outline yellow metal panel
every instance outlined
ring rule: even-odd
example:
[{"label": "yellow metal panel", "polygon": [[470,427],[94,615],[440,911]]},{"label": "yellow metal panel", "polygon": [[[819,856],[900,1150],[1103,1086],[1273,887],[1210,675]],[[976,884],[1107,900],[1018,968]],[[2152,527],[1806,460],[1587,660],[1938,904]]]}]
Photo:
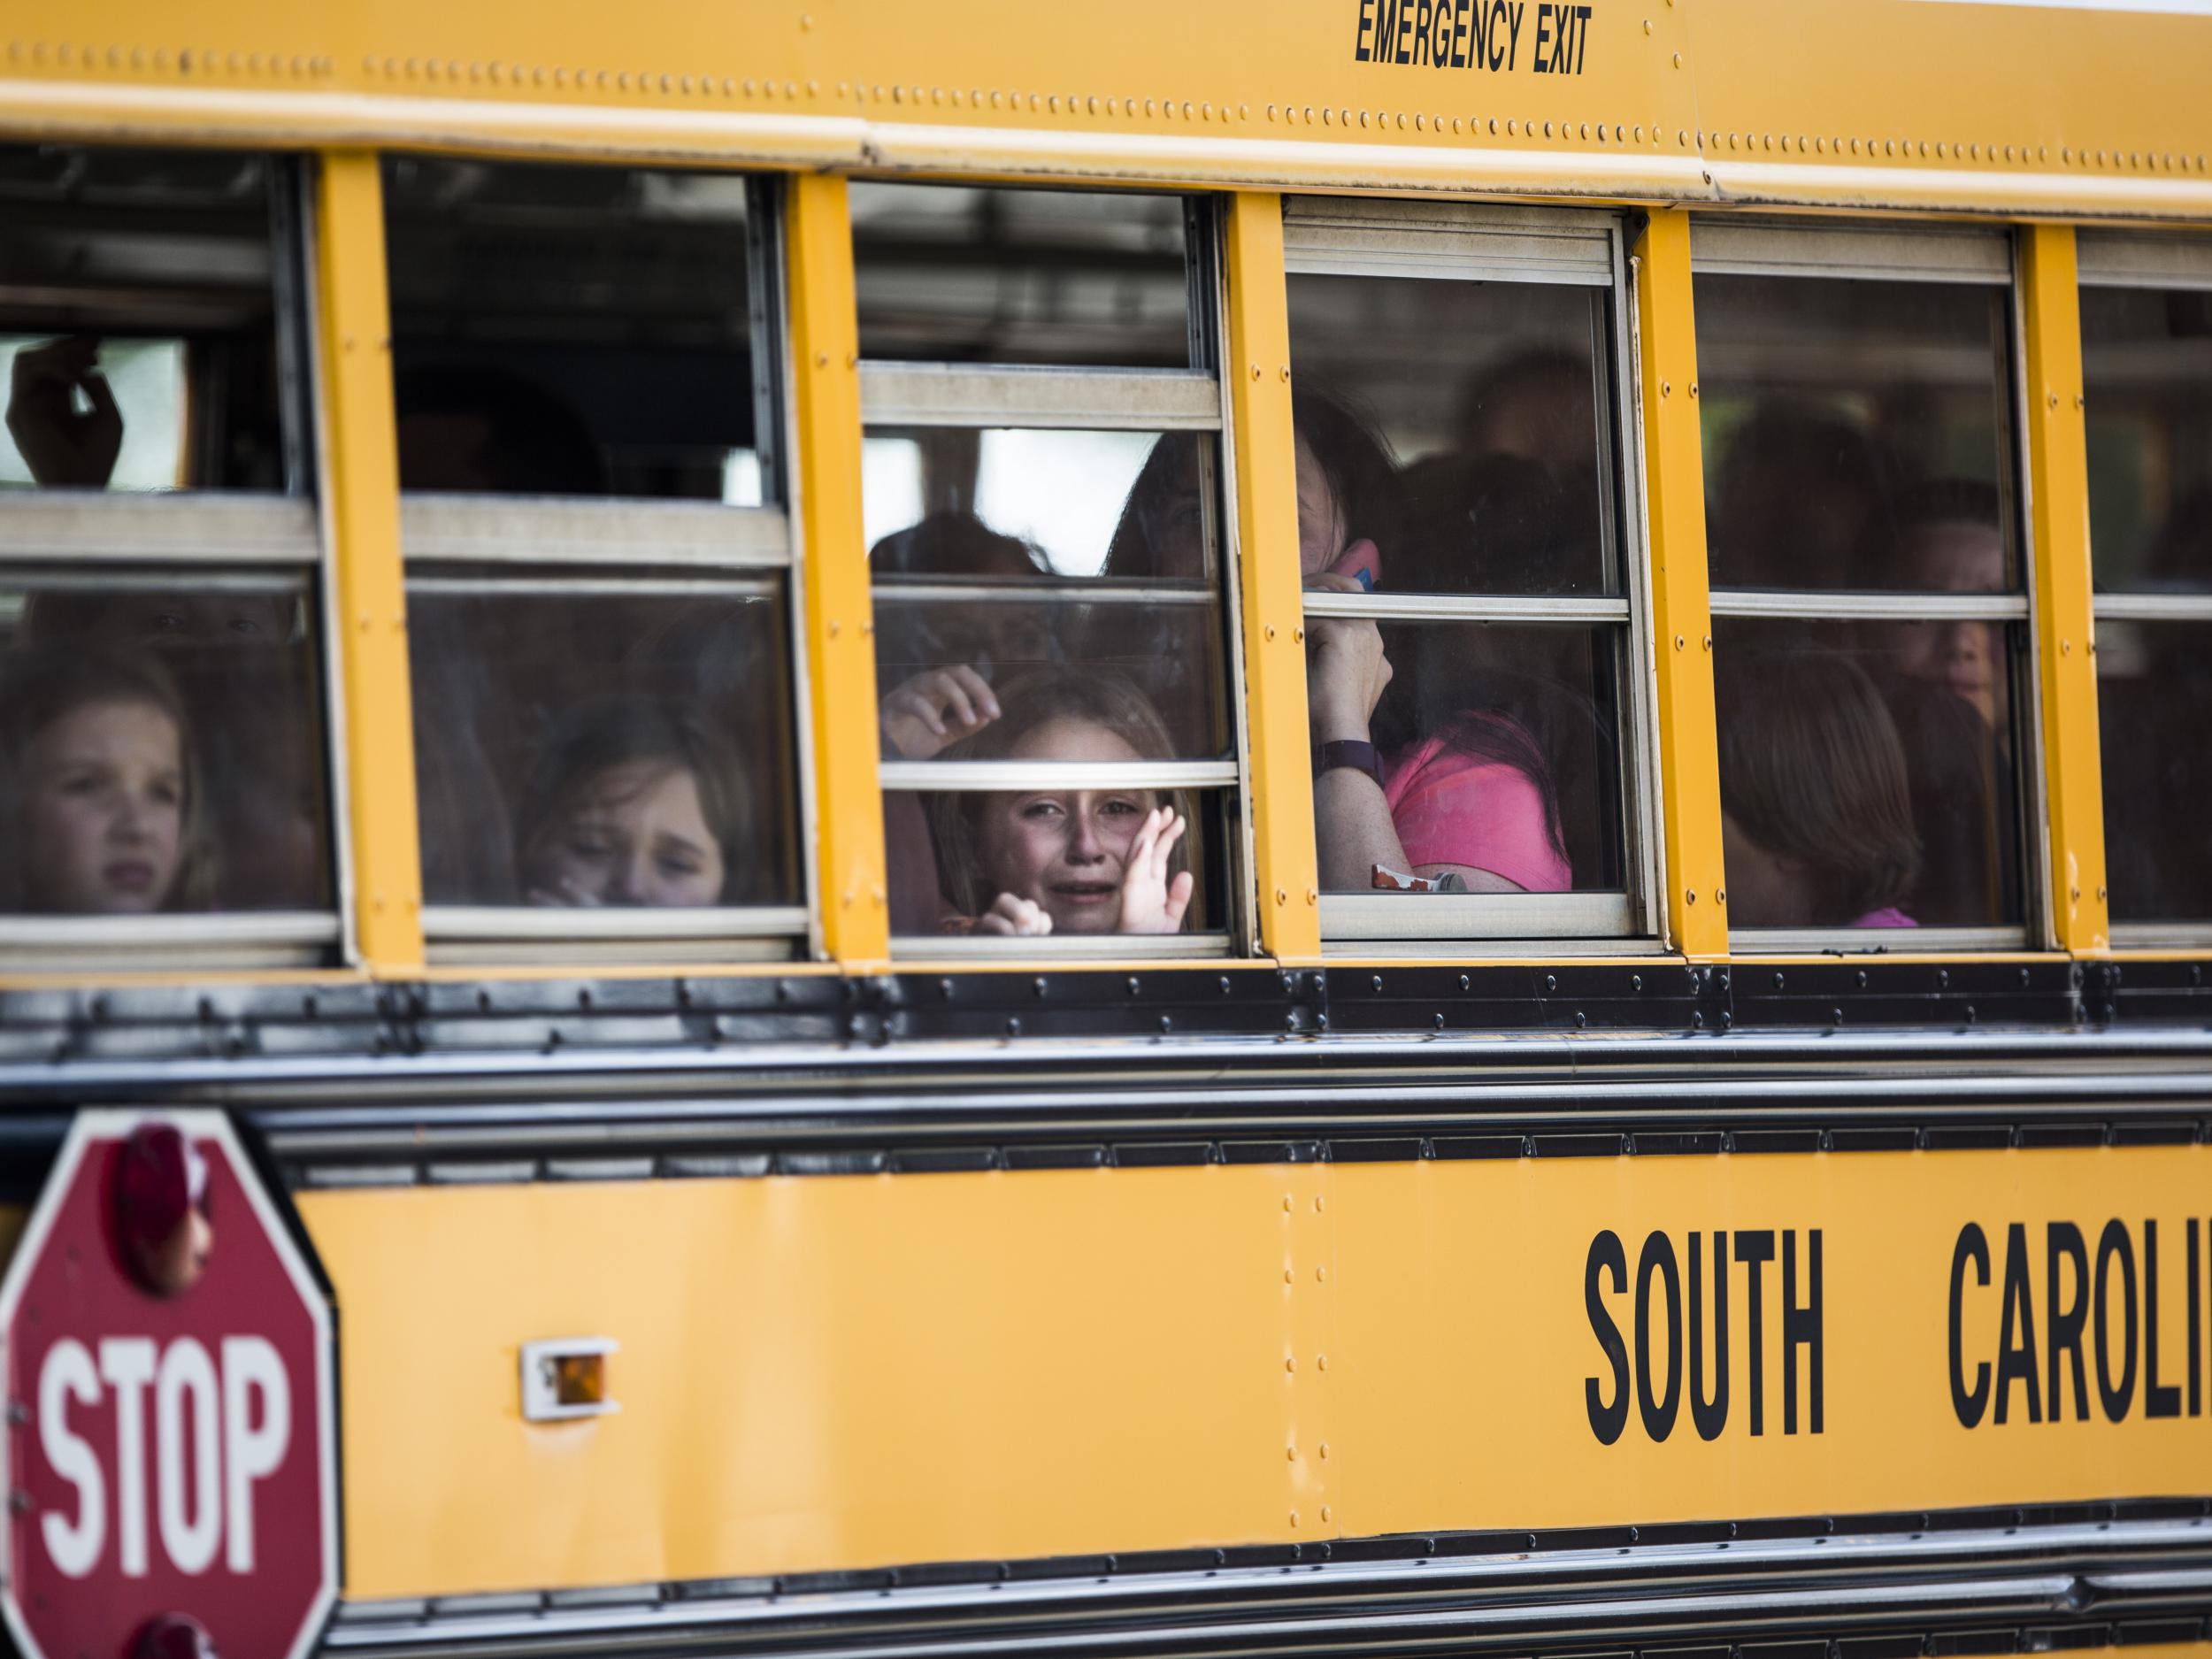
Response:
[{"label": "yellow metal panel", "polygon": [[1422,61],[1411,11],[1381,61],[1373,49],[1377,0],[1285,0],[1266,8],[1124,0],[1103,27],[1092,14],[1009,13],[993,0],[946,0],[927,7],[843,0],[787,8],[713,7],[657,0],[616,8],[526,6],[521,0],[334,0],[306,8],[265,0],[200,0],[187,28],[156,0],[16,0],[0,65],[0,128],[12,133],[287,144],[381,143],[794,165],[960,169],[1272,188],[1398,188],[1601,195],[1614,199],[2002,210],[2021,214],[2212,216],[2212,122],[2197,73],[2212,46],[2212,19],[2078,6],[2000,6],[1901,0],[1697,0],[1642,7],[1598,6],[1568,43],[1533,0],[1495,67],[1465,63],[1474,7],[1444,4],[1444,62]]},{"label": "yellow metal panel", "polygon": [[1655,660],[1658,695],[1661,826],[1665,866],[1667,931],[1671,941],[1688,956],[1706,958],[1724,954],[1727,944],[1701,433],[1688,213],[1676,209],[1651,213],[1634,251]]},{"label": "yellow metal panel", "polygon": [[[2212,1477],[2207,1328],[2188,1309],[2204,1292],[2212,1146],[2162,1148],[1424,1161],[316,1192],[298,1200],[342,1310],[349,1594],[412,1595],[1360,1535],[2053,1502],[2202,1491]],[[611,1417],[528,1425],[518,1418],[519,1345],[556,1336],[613,1338]],[[2059,1303],[2079,1302],[2085,1418],[2069,1375],[2054,1419],[2050,1373],[2071,1371],[2050,1299],[2049,1229],[2072,1225],[2091,1271],[2061,1263]],[[1716,1396],[1714,1233],[1729,1233],[1727,1410],[1700,1428],[1691,1401]],[[1592,1250],[1608,1233],[1621,1243],[1621,1277],[1596,1274],[1595,1306],[1622,1343],[1630,1393],[1619,1394],[1592,1309]],[[1808,1308],[1814,1234],[1820,1246],[1818,1346],[1786,1347],[1785,1295]],[[1750,1233],[1778,1230],[1758,1279],[1758,1434],[1754,1434]],[[1981,1398],[1968,1427],[1955,1400],[1948,1338],[1955,1284],[1961,1388]],[[1701,1235],[1700,1311],[1688,1317],[1690,1232]],[[1985,1244],[1986,1279],[1957,1249],[1970,1224]],[[1592,1394],[1621,1410],[1617,1437],[1601,1439]]]},{"label": "yellow metal panel", "polygon": [[791,352],[795,410],[797,512],[802,544],[804,632],[815,769],[816,859],[824,949],[844,967],[884,964],[889,952],[882,802],[876,770],[879,745],[872,613],[863,518],[857,327],[847,185],[838,175],[803,174],[790,180],[787,220]]},{"label": "yellow metal panel", "polygon": [[[1336,1386],[1337,1443],[1349,1471],[1338,1520],[1357,1535],[1448,1526],[1545,1526],[2073,1501],[2201,1490],[2212,1471],[2203,1418],[2187,1414],[2191,1320],[2186,1246],[2212,1166],[2212,1148],[1602,1159],[1331,1166],[1342,1371]],[[1797,1432],[1786,1432],[1781,1244],[1762,1270],[1761,1428],[1753,1436],[1747,1264],[1731,1248],[1727,1414],[1710,1441],[1694,1424],[1686,1362],[1670,1433],[1654,1440],[1642,1405],[1663,1403],[1671,1368],[1664,1272],[1650,1276],[1650,1394],[1636,1385],[1635,1298],[1647,1239],[1666,1233],[1686,1303],[1689,1233],[1701,1234],[1703,1388],[1714,1394],[1713,1231],[1793,1229],[1798,1302],[1807,1302],[1811,1232],[1821,1233],[1823,1427],[1810,1433],[1810,1353],[1798,1348]],[[2122,1422],[2108,1422],[2100,1394],[2093,1292],[2083,1303],[2088,1420],[2079,1420],[2066,1350],[2052,1363],[2047,1226],[2078,1226],[2093,1275],[2102,1230],[2116,1218],[2129,1231],[2131,1260],[2109,1263],[2105,1329],[2114,1387],[2128,1371],[2132,1388]],[[1619,1398],[1586,1301],[1593,1243],[1604,1230],[1621,1240],[1626,1269],[1618,1285],[1601,1271],[1598,1297],[1626,1349],[1633,1399],[1617,1440],[1607,1446],[1593,1429],[1590,1391],[1606,1406]],[[1970,1392],[1987,1366],[1989,1388],[1977,1427],[1963,1427],[1953,1401],[1947,1335],[1955,1250],[1970,1221],[1986,1239],[1987,1280],[1968,1263],[1961,1284],[1962,1376]],[[2000,1385],[2009,1224],[2020,1224],[2021,1359],[2033,1370]],[[2150,1418],[2146,1218],[2156,1221],[2158,1385],[2175,1391],[2175,1416]],[[2050,1418],[2051,1370],[2062,1372],[2063,1417]],[[1415,1402],[1451,1402],[1449,1410],[1409,1413]],[[2062,1261],[2061,1303],[2078,1284]]]},{"label": "yellow metal panel", "polygon": [[2029,461],[2029,529],[2037,605],[2037,651],[2050,845],[2050,910],[2058,945],[2077,952],[2102,953],[2109,943],[2092,595],[2083,376],[2074,230],[2070,227],[2037,225],[2020,232]]},{"label": "yellow metal panel", "polygon": [[1241,193],[1229,197],[1225,218],[1229,338],[1223,372],[1229,388],[1234,462],[1252,814],[1260,941],[1266,952],[1286,963],[1319,960],[1317,855],[1315,836],[1299,547],[1286,288],[1280,197],[1272,194]]},{"label": "yellow metal panel", "polygon": [[[1315,1171],[1212,1166],[1179,1170],[803,1178],[303,1194],[299,1206],[335,1286],[342,1314],[348,1594],[375,1596],[795,1571],[847,1563],[1079,1553],[1137,1544],[1293,1539],[1300,1471],[1284,1454],[1294,1373],[1289,1238],[1310,1217]],[[619,1341],[608,1374],[619,1414],[579,1424],[526,1425],[518,1418],[518,1348],[532,1339],[591,1335]]]},{"label": "yellow metal panel", "polygon": [[403,564],[398,522],[397,470],[383,215],[378,161],[365,151],[334,151],[320,157],[316,194],[315,269],[325,514],[336,559],[332,649],[342,664],[356,926],[360,957],[372,972],[419,972],[424,961],[419,839]]}]

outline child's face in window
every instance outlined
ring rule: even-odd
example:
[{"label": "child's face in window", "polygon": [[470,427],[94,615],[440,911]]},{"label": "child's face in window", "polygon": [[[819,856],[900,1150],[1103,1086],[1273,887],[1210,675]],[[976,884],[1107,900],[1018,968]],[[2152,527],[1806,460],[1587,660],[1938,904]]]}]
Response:
[{"label": "child's face in window", "polygon": [[[1132,843],[1157,801],[1153,791],[1139,790],[1033,791],[993,797],[979,827],[979,846],[985,881],[991,896],[1007,893],[1039,905],[1051,919],[1053,933],[1111,933],[1120,926],[1122,881]],[[1141,758],[1134,749],[1115,733],[1089,722],[1063,719],[1045,723],[1022,739],[1009,759],[1125,763]]]},{"label": "child's face in window", "polygon": [[726,870],[720,844],[708,825],[695,776],[686,767],[640,761],[607,768],[590,781],[539,854],[532,878],[531,902],[549,904],[679,907],[718,903]]},{"label": "child's face in window", "polygon": [[99,702],[72,709],[35,733],[25,755],[22,811],[25,833],[25,895],[35,909],[73,913],[121,914],[156,911],[167,901],[180,869],[186,792],[180,733],[170,716],[156,705],[136,702]]},{"label": "child's face in window", "polygon": [[[1977,619],[1914,622],[1901,626],[1900,668],[1911,678],[1945,687],[1972,704],[1988,725],[2001,726],[2008,712],[2003,628],[1998,624]],[[2004,549],[1995,527],[1967,522],[1929,525],[1915,533],[1906,550],[1915,568],[1924,572],[1930,586],[1943,592],[1988,593],[2002,590],[2005,578]]]},{"label": "child's face in window", "polygon": [[1296,469],[1302,575],[1311,577],[1330,567],[1344,550],[1348,537],[1340,505],[1315,451],[1302,438],[1296,448]]}]

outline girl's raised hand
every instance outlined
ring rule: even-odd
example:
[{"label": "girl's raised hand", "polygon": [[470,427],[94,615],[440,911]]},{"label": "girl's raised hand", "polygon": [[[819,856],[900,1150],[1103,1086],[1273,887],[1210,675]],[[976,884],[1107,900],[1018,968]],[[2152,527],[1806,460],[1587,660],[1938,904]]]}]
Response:
[{"label": "girl's raised hand", "polygon": [[1052,918],[1035,902],[1008,893],[1001,893],[987,910],[975,919],[976,933],[1019,937],[1045,936],[1052,932]]},{"label": "girl's raised hand", "polygon": [[1161,806],[1150,811],[1130,847],[1122,880],[1119,931],[1127,933],[1171,933],[1179,931],[1194,887],[1194,878],[1188,870],[1170,877],[1172,849],[1187,828],[1187,821],[1170,807]]},{"label": "girl's raised hand", "polygon": [[926,671],[903,681],[883,699],[879,715],[886,744],[899,757],[911,760],[933,759],[950,744],[979,730],[1001,716],[1001,707],[989,684],[972,666],[958,665]]}]

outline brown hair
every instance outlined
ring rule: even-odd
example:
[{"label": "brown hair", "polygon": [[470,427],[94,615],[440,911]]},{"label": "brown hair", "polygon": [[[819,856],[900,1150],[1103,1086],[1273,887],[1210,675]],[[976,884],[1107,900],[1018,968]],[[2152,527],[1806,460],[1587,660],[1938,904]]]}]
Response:
[{"label": "brown hair", "polygon": [[1906,898],[1918,873],[1921,849],[1914,825],[1906,757],[1893,719],[1871,680],[1855,664],[1832,654],[1809,651],[1724,657],[1716,680],[1723,809],[1758,844],[1804,864],[1817,882],[1811,906],[1818,926],[1841,926]]},{"label": "brown hair", "polygon": [[554,836],[580,804],[594,781],[613,768],[643,762],[688,773],[694,780],[706,824],[722,852],[724,877],[720,902],[750,902],[758,876],[755,864],[758,846],[749,793],[742,787],[737,757],[725,739],[686,703],[630,695],[585,704],[562,722],[545,742],[525,785],[516,840],[516,864],[526,887],[532,884]]},{"label": "brown hair", "polygon": [[10,809],[0,814],[0,909],[19,913],[28,907],[19,817],[25,784],[23,764],[30,745],[46,727],[80,708],[104,703],[150,706],[169,718],[177,733],[184,790],[177,869],[160,908],[170,911],[206,909],[213,885],[213,857],[207,833],[204,779],[195,754],[190,721],[181,695],[166,671],[148,653],[127,659],[93,650],[50,648],[27,652],[7,665],[0,682],[0,798]]},{"label": "brown hair", "polygon": [[[1146,694],[1122,675],[1105,671],[1054,667],[1024,675],[996,691],[1003,717],[972,735],[948,747],[941,757],[947,761],[1005,759],[1033,732],[1059,720],[1080,722],[1109,731],[1128,744],[1141,759],[1170,759],[1175,751],[1164,724]],[[945,793],[926,796],[925,803],[936,848],[942,891],[959,914],[972,918],[989,907],[995,895],[981,865],[980,823],[988,806],[1004,795],[992,792]],[[1188,820],[1191,805],[1183,791],[1151,791],[1155,796]],[[1188,833],[1173,849],[1171,874],[1187,868]]]}]

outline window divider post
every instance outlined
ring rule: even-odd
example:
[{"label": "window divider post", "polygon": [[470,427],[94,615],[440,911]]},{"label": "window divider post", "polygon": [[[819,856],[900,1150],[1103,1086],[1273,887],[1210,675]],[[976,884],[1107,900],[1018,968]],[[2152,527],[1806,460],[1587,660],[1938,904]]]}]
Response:
[{"label": "window divider post", "polygon": [[2085,402],[2076,236],[2071,226],[2035,223],[2020,230],[2020,304],[2025,343],[2028,538],[2035,605],[2035,650],[2049,841],[2049,915],[2057,946],[2070,952],[2103,955],[2109,947],[2088,500]]},{"label": "window divider post", "polygon": [[324,530],[334,568],[334,595],[324,607],[342,687],[349,888],[353,939],[361,965],[379,978],[419,974],[425,964],[415,763],[399,498],[386,244],[379,157],[372,151],[345,150],[323,153],[316,171],[313,273]]},{"label": "window divider post", "polygon": [[1682,209],[1650,212],[1633,248],[1644,469],[1647,497],[1653,642],[1657,693],[1661,850],[1668,938],[1692,959],[1724,956],[1728,946],[1709,589],[1689,217]]},{"label": "window divider post", "polygon": [[889,963],[889,926],[872,612],[862,502],[862,426],[855,273],[847,182],[840,174],[795,174],[786,196],[795,470],[795,524],[814,766],[814,856],[823,952],[843,968],[881,968]]},{"label": "window divider post", "polygon": [[1229,340],[1222,368],[1229,395],[1229,442],[1234,445],[1236,543],[1239,550],[1257,931],[1263,950],[1284,964],[1317,964],[1321,944],[1297,511],[1296,457],[1281,197],[1272,192],[1231,194],[1224,219]]}]

